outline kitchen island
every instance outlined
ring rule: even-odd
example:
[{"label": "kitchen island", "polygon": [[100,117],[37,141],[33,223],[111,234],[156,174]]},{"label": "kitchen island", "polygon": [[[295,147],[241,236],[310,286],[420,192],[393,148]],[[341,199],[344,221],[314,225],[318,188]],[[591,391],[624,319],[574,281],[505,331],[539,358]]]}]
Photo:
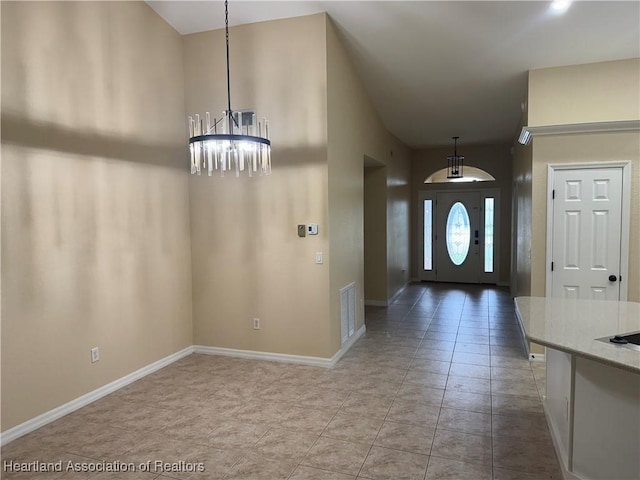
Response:
[{"label": "kitchen island", "polygon": [[515,299],[517,316],[526,339],[546,347],[547,379],[544,409],[560,462],[567,477],[587,480],[596,479],[618,480],[629,479],[640,480],[640,350],[628,345],[615,345],[607,340],[615,335],[640,332],[640,303],[533,297],[519,297]]}]

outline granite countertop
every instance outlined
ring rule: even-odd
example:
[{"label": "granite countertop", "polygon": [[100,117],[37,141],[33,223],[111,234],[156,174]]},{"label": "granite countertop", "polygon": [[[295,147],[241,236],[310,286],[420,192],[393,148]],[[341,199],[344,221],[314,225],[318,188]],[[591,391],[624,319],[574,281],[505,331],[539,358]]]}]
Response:
[{"label": "granite countertop", "polygon": [[515,300],[517,316],[522,325],[526,338],[531,341],[554,349],[574,354],[636,372],[640,374],[640,351],[596,340],[602,337],[610,337],[617,334],[626,334],[640,331],[640,303],[628,302],[586,300],[573,300],[545,297],[517,297]]}]

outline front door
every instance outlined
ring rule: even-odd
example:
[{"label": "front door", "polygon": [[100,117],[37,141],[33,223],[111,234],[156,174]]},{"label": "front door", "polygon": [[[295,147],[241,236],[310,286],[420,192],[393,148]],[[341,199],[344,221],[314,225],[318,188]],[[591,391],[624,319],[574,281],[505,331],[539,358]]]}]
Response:
[{"label": "front door", "polygon": [[499,268],[499,203],[499,190],[494,188],[474,190],[444,190],[438,191],[426,190],[419,193],[419,222],[420,227],[419,280],[467,283],[497,283]]},{"label": "front door", "polygon": [[552,242],[551,291],[553,297],[616,300],[620,299],[622,199],[623,172],[622,168],[588,168],[571,170],[556,170],[553,175],[552,210]]},{"label": "front door", "polygon": [[480,261],[480,194],[476,191],[468,192],[442,192],[437,194],[436,201],[437,206],[436,219],[436,280],[446,282],[469,283],[479,283]]}]

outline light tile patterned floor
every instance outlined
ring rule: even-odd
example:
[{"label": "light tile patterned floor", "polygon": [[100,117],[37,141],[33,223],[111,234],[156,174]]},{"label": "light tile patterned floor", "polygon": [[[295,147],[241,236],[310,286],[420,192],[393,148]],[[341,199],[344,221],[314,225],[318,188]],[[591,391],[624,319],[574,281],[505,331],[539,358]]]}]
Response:
[{"label": "light tile patterned floor", "polygon": [[152,471],[156,460],[175,464],[174,470],[202,462],[207,470],[199,473],[156,470],[151,473],[93,472],[3,473],[3,479],[181,479],[334,480],[361,479],[384,480],[484,480],[562,479],[539,398],[544,385],[545,365],[531,364],[524,355],[512,303],[507,291],[496,287],[420,284],[409,286],[389,308],[366,308],[367,333],[333,369],[200,355],[192,355],[2,448],[3,462],[61,462],[65,471],[69,461],[91,465],[150,464]]}]

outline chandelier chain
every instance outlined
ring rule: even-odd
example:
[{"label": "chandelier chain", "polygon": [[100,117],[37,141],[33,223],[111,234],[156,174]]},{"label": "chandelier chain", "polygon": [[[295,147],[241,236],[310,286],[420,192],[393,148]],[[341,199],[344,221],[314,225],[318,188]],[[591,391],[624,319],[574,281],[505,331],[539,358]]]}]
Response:
[{"label": "chandelier chain", "polygon": [[230,59],[229,50],[229,42],[228,7],[228,0],[225,0],[225,26],[226,48],[226,61],[227,67],[226,71],[227,77],[227,86],[228,108],[228,114],[231,120],[232,116],[230,96],[230,78],[229,57]]}]

